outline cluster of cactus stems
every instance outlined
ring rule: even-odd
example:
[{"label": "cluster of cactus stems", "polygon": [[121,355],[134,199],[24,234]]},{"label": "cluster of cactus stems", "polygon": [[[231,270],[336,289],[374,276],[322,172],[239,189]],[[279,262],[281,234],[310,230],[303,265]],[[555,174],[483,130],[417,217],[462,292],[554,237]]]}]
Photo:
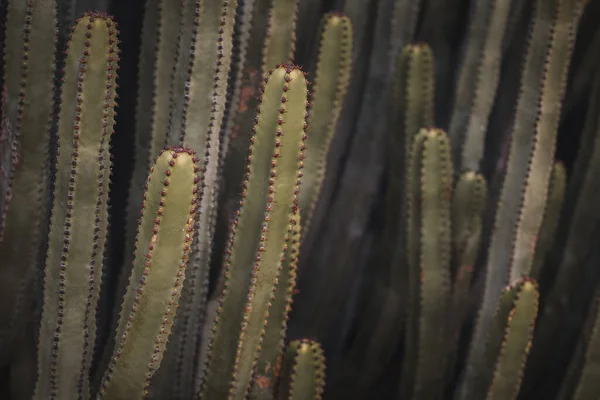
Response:
[{"label": "cluster of cactus stems", "polygon": [[[112,164],[111,143],[116,115],[120,53],[117,23],[106,13],[88,12],[74,21],[75,0],[7,0],[4,28],[3,77],[0,135],[0,289],[0,367],[20,371],[25,356],[19,354],[20,333],[33,326],[37,345],[30,389],[13,376],[10,391],[13,398],[58,399],[141,399],[320,400],[324,398],[374,398],[372,389],[399,349],[401,356],[392,396],[404,399],[527,399],[547,373],[548,350],[557,339],[577,285],[576,256],[593,239],[600,216],[595,212],[600,166],[600,73],[596,78],[577,161],[572,169],[555,159],[557,134],[575,37],[586,0],[535,0],[511,132],[508,161],[496,194],[482,167],[490,119],[499,88],[505,46],[517,8],[511,1],[484,0],[473,5],[446,133],[436,116],[438,66],[432,45],[414,39],[423,5],[418,1],[394,1],[390,14],[390,49],[389,128],[384,155],[387,171],[382,202],[386,218],[369,261],[372,287],[365,285],[357,312],[358,323],[345,349],[344,364],[325,388],[325,352],[317,340],[289,338],[288,325],[306,238],[324,182],[329,151],[355,71],[354,46],[361,45],[365,30],[339,11],[323,15],[318,33],[313,84],[295,62],[297,23],[303,4],[300,0],[145,0],[142,26],[132,170],[125,228],[125,254],[115,292],[105,293],[106,280]],[[600,294],[598,290],[557,398],[583,400],[595,397],[599,389]],[[474,280],[480,275],[483,287],[471,337],[464,337],[472,312]],[[100,296],[114,296],[119,309],[103,322]],[[489,242],[485,242],[486,207],[497,200]],[[210,269],[217,267],[216,288],[209,293]],[[107,344],[98,339],[102,330],[111,332]],[[556,276],[545,289],[548,273]],[[564,256],[555,245],[564,243]]]}]

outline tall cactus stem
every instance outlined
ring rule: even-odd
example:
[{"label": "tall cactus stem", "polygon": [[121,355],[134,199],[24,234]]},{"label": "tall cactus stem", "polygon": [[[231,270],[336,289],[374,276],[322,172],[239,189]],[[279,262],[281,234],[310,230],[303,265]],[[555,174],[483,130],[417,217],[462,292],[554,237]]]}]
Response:
[{"label": "tall cactus stem", "polygon": [[[260,111],[256,119],[242,200],[231,232],[223,278],[223,288],[216,317],[207,351],[206,366],[201,387],[201,398],[228,397],[232,399],[244,399],[249,389],[254,369],[260,352],[264,329],[280,269],[285,246],[290,237],[291,222],[297,212],[297,194],[303,165],[307,99],[307,84],[303,72],[297,67],[290,65],[282,65],[271,72],[262,91]],[[251,273],[251,287],[248,293],[247,274]],[[252,271],[248,271],[248,265],[253,265]]]},{"label": "tall cactus stem", "polygon": [[349,82],[352,68],[352,25],[350,20],[347,16],[337,13],[330,13],[323,18],[321,32],[321,39],[317,61],[316,73],[312,88],[307,133],[312,142],[305,152],[308,161],[305,166],[303,188],[299,196],[299,206],[303,217],[302,221],[304,230],[308,229],[313,211],[317,201],[325,175],[326,159],[331,141],[338,121]]},{"label": "tall cactus stem", "polygon": [[129,286],[121,308],[114,352],[100,388],[99,398],[116,399],[129,399],[144,398],[148,395],[151,378],[160,365],[171,330],[181,293],[192,240],[195,233],[193,227],[196,210],[196,195],[198,191],[198,160],[193,151],[187,148],[175,147],[163,151],[152,168],[147,183],[135,247],[134,266],[130,275]]},{"label": "tall cactus stem", "polygon": [[108,183],[110,178],[111,164],[108,148],[110,137],[113,131],[118,55],[117,25],[105,14],[87,13],[77,21],[70,40],[61,100],[62,105],[59,117],[59,153],[54,197],[44,280],[44,304],[39,338],[38,375],[35,399],[68,398],[74,394],[85,399],[90,396],[88,379],[96,331],[96,306],[99,296],[108,217]]}]

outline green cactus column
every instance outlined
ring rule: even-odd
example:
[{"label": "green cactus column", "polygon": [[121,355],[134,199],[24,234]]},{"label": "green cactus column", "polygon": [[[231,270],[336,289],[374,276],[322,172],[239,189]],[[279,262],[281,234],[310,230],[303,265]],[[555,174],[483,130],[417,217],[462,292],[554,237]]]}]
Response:
[{"label": "green cactus column", "polygon": [[48,156],[49,132],[54,103],[53,98],[54,55],[56,39],[56,5],[54,0],[11,0],[7,5],[5,41],[3,60],[2,117],[0,139],[0,291],[4,295],[0,306],[0,365],[4,365],[5,359],[11,350],[10,345],[15,326],[23,316],[23,307],[33,297],[29,287],[38,269],[47,227],[48,195]]},{"label": "green cactus column", "polygon": [[452,184],[453,173],[449,141],[445,132],[438,129],[422,129],[414,139],[410,155],[406,187],[407,225],[407,255],[409,274],[409,305],[405,346],[405,359],[402,376],[401,393],[404,398],[420,399],[437,398],[443,393],[446,369],[445,349],[447,338],[446,320],[449,309],[451,279],[450,274],[450,252]]},{"label": "green cactus column", "polygon": [[[488,366],[480,375],[477,385],[483,391],[474,393],[474,398],[482,398],[487,393],[486,400],[496,400],[515,399],[518,395],[528,354],[531,347],[533,332],[539,304],[539,290],[536,281],[530,278],[524,278],[519,280],[513,285],[504,289],[501,296],[486,345],[486,362]],[[492,371],[491,376],[484,373],[488,370]]]},{"label": "green cactus column", "polygon": [[290,312],[296,283],[301,234],[300,214],[296,214],[292,222],[291,238],[288,242],[284,253],[284,257],[278,277],[278,281],[273,296],[262,341],[261,352],[256,364],[256,372],[253,378],[251,399],[262,400],[273,400],[276,392],[275,387],[281,371],[281,366],[289,312]]},{"label": "green cactus column", "polygon": [[456,400],[471,400],[470,388],[482,373],[485,338],[491,325],[493,310],[502,288],[525,275],[530,275],[538,236],[542,221],[543,210],[546,202],[550,177],[553,165],[559,119],[561,112],[561,102],[565,92],[574,39],[576,34],[582,7],[582,0],[537,0],[534,13],[520,86],[520,91],[513,122],[507,167],[504,176],[487,258],[483,299],[477,317],[459,395]]},{"label": "green cactus column", "polygon": [[52,399],[89,398],[89,374],[96,331],[96,305],[99,295],[108,217],[107,213],[108,191],[111,166],[109,151],[109,140],[113,131],[118,54],[117,29],[111,18],[102,14],[88,13],[77,21],[70,40],[61,99],[61,109],[59,117],[59,153],[44,281],[44,305],[39,337],[38,378],[35,397],[40,400]]},{"label": "green cactus column", "polygon": [[299,205],[303,218],[303,231],[307,230],[310,224],[310,220],[320,192],[326,169],[326,159],[331,141],[338,121],[349,82],[352,68],[352,24],[348,17],[339,13],[332,13],[325,16],[322,22],[320,42],[315,78],[312,85],[311,107],[309,111],[307,135],[311,138],[310,143],[305,152],[307,159],[304,172],[303,189],[299,195]]},{"label": "green cactus column", "polygon": [[325,358],[323,352],[319,343],[305,339],[300,340],[295,340],[289,343],[283,362],[281,382],[279,386],[279,399],[286,400],[321,400],[324,391],[325,379]]},{"label": "green cactus column", "polygon": [[[292,65],[281,65],[270,73],[261,95],[261,103],[253,132],[246,179],[243,185],[242,201],[230,234],[230,240],[226,254],[221,295],[211,337],[206,350],[206,363],[201,386],[201,398],[209,400],[218,398],[245,399],[251,384],[254,367],[259,356],[266,322],[287,242],[291,238],[292,220],[297,211],[297,196],[303,162],[304,136],[307,101],[307,85],[303,71]],[[250,273],[251,280],[246,279]]]},{"label": "green cactus column", "polygon": [[176,147],[163,151],[151,170],[146,188],[136,242],[134,264],[129,280],[129,286],[121,307],[115,341],[115,349],[101,385],[99,398],[131,400],[145,398],[148,394],[151,378],[160,365],[170,334],[182,289],[191,245],[195,233],[194,226],[199,167],[194,152],[185,148]]}]

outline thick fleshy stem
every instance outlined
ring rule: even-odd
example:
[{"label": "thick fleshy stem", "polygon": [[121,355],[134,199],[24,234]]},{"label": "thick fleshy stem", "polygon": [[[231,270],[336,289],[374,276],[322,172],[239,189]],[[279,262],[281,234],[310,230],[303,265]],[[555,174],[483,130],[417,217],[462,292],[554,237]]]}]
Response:
[{"label": "thick fleshy stem", "polygon": [[44,304],[39,338],[38,379],[35,391],[35,399],[71,398],[74,394],[86,400],[90,396],[88,379],[96,333],[96,307],[99,296],[108,222],[108,195],[111,166],[109,143],[114,124],[118,54],[117,28],[113,20],[105,14],[87,13],[77,21],[70,39],[61,98],[61,111],[59,117],[59,154],[44,280]]},{"label": "thick fleshy stem", "polygon": [[438,398],[443,391],[445,375],[447,331],[446,322],[451,296],[451,274],[450,263],[452,183],[453,171],[448,136],[440,129],[422,129],[415,137],[410,155],[406,189],[407,220],[406,218],[407,257],[409,273],[409,305],[405,345],[406,350],[402,376],[401,393],[404,398]]},{"label": "thick fleshy stem", "polygon": [[201,398],[206,399],[220,398],[244,399],[249,391],[255,365],[260,354],[264,330],[281,266],[283,254],[291,235],[291,223],[297,213],[297,197],[304,157],[303,153],[306,127],[307,83],[303,73],[298,67],[291,65],[281,65],[271,72],[262,91],[261,102],[252,139],[246,177],[243,187],[242,200],[233,225],[227,250],[220,298],[211,336],[205,350],[205,369],[202,373]]},{"label": "thick fleshy stem", "polygon": [[54,108],[53,93],[54,58],[56,42],[56,5],[54,0],[11,0],[6,6],[3,60],[3,79],[0,133],[0,260],[0,287],[3,297],[0,307],[0,365],[3,365],[11,350],[10,342],[15,332],[14,328],[23,318],[23,308],[32,298],[31,284],[38,279],[39,263],[44,261],[43,251],[47,229],[49,162],[48,144],[52,115]]},{"label": "thick fleshy stem", "polygon": [[488,335],[492,320],[493,310],[502,287],[531,272],[537,238],[542,221],[542,216],[548,192],[548,185],[553,165],[558,125],[570,61],[582,6],[582,0],[537,0],[521,81],[520,93],[516,106],[506,173],[504,177],[489,248],[487,255],[483,298],[477,317],[457,400],[473,399],[469,389],[483,372],[484,340]]},{"label": "thick fleshy stem", "polygon": [[303,184],[303,189],[299,195],[299,205],[302,215],[303,232],[308,229],[313,211],[317,201],[325,175],[326,167],[326,159],[331,141],[338,121],[349,82],[352,68],[352,24],[348,17],[339,13],[331,13],[322,18],[321,37],[317,61],[316,72],[312,88],[308,121],[308,135],[311,139],[311,143],[306,150],[307,161],[305,165]]},{"label": "thick fleshy stem", "polygon": [[186,148],[176,147],[164,150],[158,158],[150,172],[146,187],[136,241],[134,263],[129,280],[129,286],[122,304],[112,358],[103,378],[98,398],[115,399],[132,399],[145,398],[148,394],[151,379],[154,373],[160,366],[178,305],[193,237],[199,177],[198,159],[193,151]]},{"label": "thick fleshy stem", "polygon": [[295,340],[289,343],[283,361],[281,381],[279,385],[279,398],[287,400],[321,400],[324,391],[325,381],[325,373],[326,367],[324,354],[319,343],[305,339],[300,340]]}]

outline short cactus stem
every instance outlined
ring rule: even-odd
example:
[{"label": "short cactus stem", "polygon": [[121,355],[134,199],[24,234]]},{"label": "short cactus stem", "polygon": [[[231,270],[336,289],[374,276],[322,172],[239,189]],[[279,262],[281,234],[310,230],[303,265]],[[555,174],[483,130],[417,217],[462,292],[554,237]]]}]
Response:
[{"label": "short cactus stem", "polygon": [[194,231],[199,168],[197,164],[198,160],[193,151],[187,148],[175,147],[164,150],[155,162],[148,178],[136,241],[134,263],[127,292],[122,304],[117,331],[115,348],[107,370],[102,381],[99,398],[114,399],[128,399],[145,398],[148,394],[151,378],[160,365],[172,327],[182,289]]},{"label": "short cactus stem", "polygon": [[279,392],[281,399],[296,400],[321,400],[324,389],[325,379],[325,358],[323,352],[319,343],[305,339],[300,340],[295,340],[289,343],[284,357]]},{"label": "short cactus stem", "polygon": [[[530,278],[523,278],[504,290],[501,296],[486,346],[486,359],[493,371],[493,376],[482,376],[480,381],[482,388],[487,390],[487,400],[496,400],[516,398],[519,392],[525,366],[532,341],[535,322],[537,316],[539,304],[539,289],[536,281]],[[489,382],[489,387],[484,386]]]}]

